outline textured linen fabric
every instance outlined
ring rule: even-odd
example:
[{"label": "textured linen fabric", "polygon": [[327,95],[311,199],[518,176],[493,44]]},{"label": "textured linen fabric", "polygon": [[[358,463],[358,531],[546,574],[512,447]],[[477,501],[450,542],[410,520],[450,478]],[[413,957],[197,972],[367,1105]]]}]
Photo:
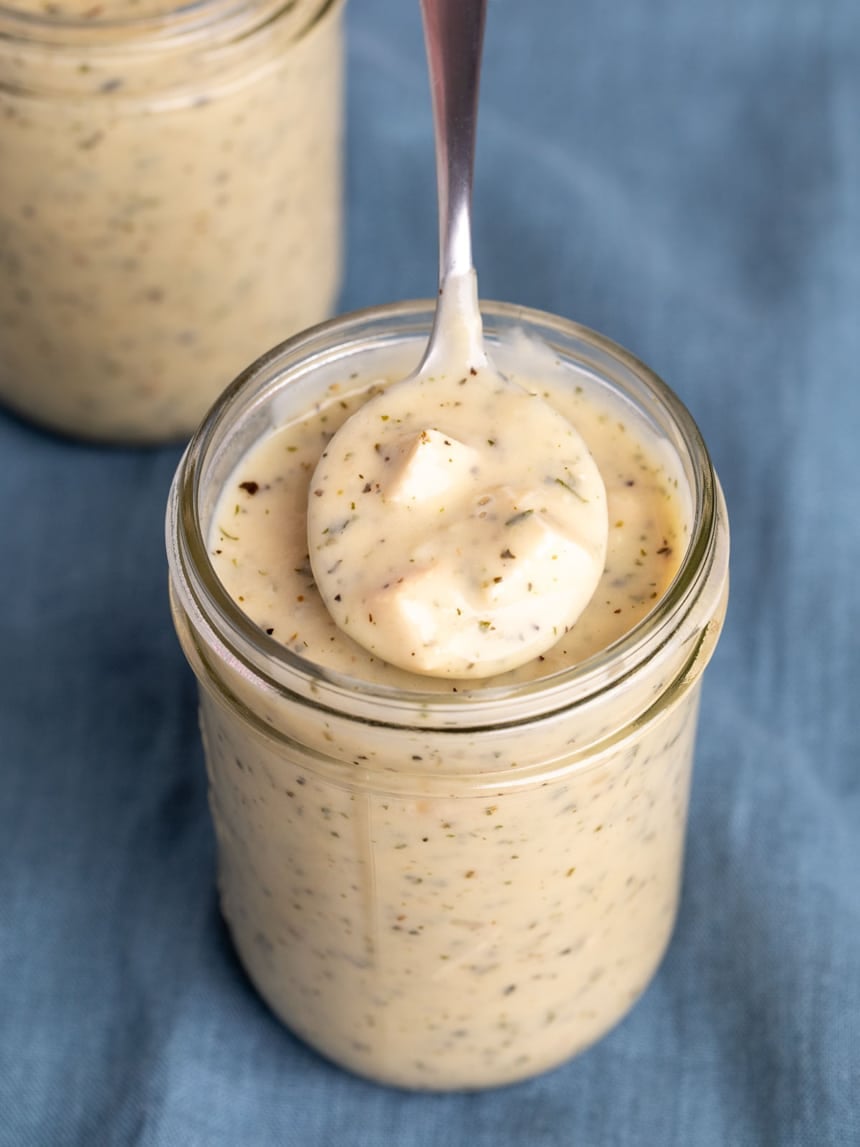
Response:
[{"label": "textured linen fabric", "polygon": [[[697,416],[725,486],[733,530],[732,595],[725,633],[705,680],[682,906],[674,939],[656,980],[630,1016],[595,1048],[547,1076],[493,1093],[425,1096],[378,1088],[330,1066],[281,1028],[247,984],[218,917],[194,685],[169,624],[161,518],[179,449],[117,450],[72,444],[0,416],[0,1146],[269,1147],[295,1145],[662,1147],[855,1147],[860,1141],[860,516],[860,6],[850,0],[616,0],[491,0],[487,35],[476,188],[476,252],[482,293],[566,314],[618,340],[655,368]],[[349,29],[348,250],[342,310],[435,291],[436,231],[429,102],[417,2],[351,0]]]}]

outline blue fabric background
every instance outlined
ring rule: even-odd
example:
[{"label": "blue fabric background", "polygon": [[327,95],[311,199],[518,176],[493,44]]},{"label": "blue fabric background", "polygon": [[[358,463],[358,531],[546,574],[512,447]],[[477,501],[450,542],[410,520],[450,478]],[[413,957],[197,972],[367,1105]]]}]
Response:
[{"label": "blue fabric background", "polygon": [[[245,982],[218,918],[194,686],[169,625],[161,516],[179,449],[109,450],[67,443],[0,416],[0,1144],[4,1147],[267,1147],[271,1145],[612,1147],[616,1145],[825,1147],[860,1144],[860,508],[860,7],[852,0],[574,0],[491,0],[487,35],[476,192],[476,252],[483,294],[558,311],[612,336],[653,366],[685,399],[702,427],[725,486],[733,528],[733,592],[727,629],[706,680],[682,909],[673,943],[656,981],[628,1019],[590,1053],[539,1080],[485,1095],[417,1096],[379,1089],[329,1066],[279,1027]],[[349,12],[348,262],[341,309],[434,293],[436,232],[429,102],[417,2],[353,0]]]}]

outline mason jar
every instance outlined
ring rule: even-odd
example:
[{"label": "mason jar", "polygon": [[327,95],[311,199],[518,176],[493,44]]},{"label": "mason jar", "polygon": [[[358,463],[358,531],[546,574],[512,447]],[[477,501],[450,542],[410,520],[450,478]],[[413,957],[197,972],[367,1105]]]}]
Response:
[{"label": "mason jar", "polygon": [[20,414],[61,432],[94,439],[134,442],[188,437],[216,396],[245,364],[269,346],[331,313],[339,286],[341,265],[342,105],[342,4],[337,0],[205,0],[192,4],[157,0],[101,5],[82,0],[0,0],[0,401]]},{"label": "mason jar", "polygon": [[[224,485],[251,447],[334,392],[391,374],[392,354],[401,353],[403,373],[418,361],[432,323],[431,303],[410,303],[347,316],[295,337],[254,363],[226,392],[187,448],[171,489],[166,526],[172,605],[179,640],[199,682],[200,714],[217,845],[221,905],[241,960],[265,1000],[291,1030],[336,1063],[375,1081],[416,1089],[482,1088],[513,1082],[555,1066],[593,1043],[627,1013],[655,973],[672,932],[677,910],[701,679],[722,627],[728,591],[728,526],[723,497],[702,438],[682,403],[650,370],[609,340],[559,317],[503,304],[484,305],[485,336],[496,364],[511,373],[527,342],[543,348],[541,360],[562,387],[606,391],[649,433],[679,487],[687,541],[671,584],[631,629],[583,660],[529,680],[504,677],[443,688],[412,674],[390,686],[315,664],[253,622],[226,590],[212,565],[212,526]],[[276,517],[272,530],[289,530],[289,519]]]}]

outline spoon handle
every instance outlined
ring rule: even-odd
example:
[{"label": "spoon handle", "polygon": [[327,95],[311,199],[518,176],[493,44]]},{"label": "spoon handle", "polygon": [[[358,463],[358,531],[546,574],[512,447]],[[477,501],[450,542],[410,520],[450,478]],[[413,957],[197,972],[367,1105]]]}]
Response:
[{"label": "spoon handle", "polygon": [[421,6],[430,77],[435,137],[439,212],[440,290],[450,276],[465,275],[473,269],[471,230],[471,207],[480,70],[487,0],[421,0]]}]

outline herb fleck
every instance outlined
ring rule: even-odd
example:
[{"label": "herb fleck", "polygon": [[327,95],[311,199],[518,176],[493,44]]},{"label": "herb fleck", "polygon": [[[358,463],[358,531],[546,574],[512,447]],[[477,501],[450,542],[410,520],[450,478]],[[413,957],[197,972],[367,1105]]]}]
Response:
[{"label": "herb fleck", "polygon": [[505,521],[504,526],[509,527],[515,525],[533,515],[534,511],[533,509],[529,508],[513,515]]},{"label": "herb fleck", "polygon": [[588,499],[586,498],[570,484],[562,479],[557,477],[555,482],[584,503],[588,503]]}]

